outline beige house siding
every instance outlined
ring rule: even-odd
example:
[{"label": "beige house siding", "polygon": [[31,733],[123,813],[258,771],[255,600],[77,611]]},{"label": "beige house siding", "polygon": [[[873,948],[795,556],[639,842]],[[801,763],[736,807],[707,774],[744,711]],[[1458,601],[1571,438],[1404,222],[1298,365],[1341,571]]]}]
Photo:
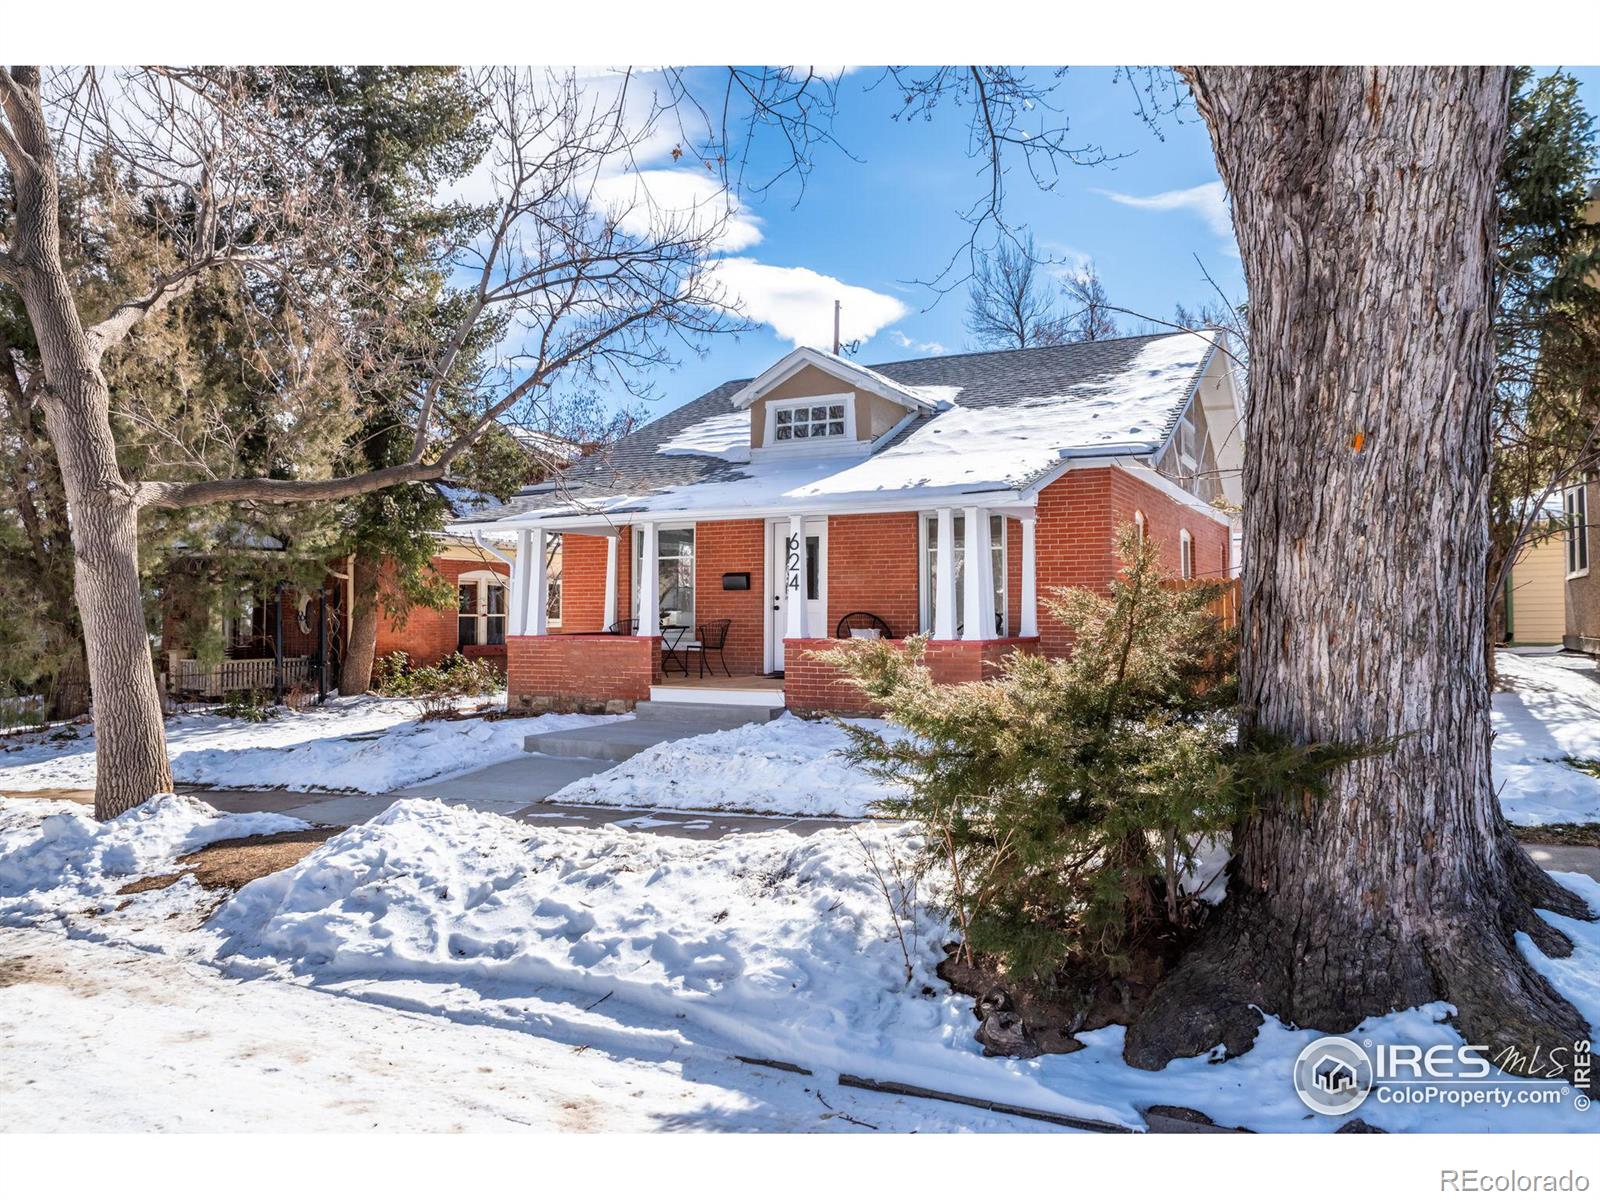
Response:
[{"label": "beige house siding", "polygon": [[814,397],[850,394],[853,398],[857,441],[871,441],[887,432],[907,415],[907,410],[900,405],[876,395],[858,390],[842,380],[814,366],[807,365],[763,395],[751,405],[751,446],[757,448],[762,447],[766,427],[767,407],[772,402],[780,403]]},{"label": "beige house siding", "polygon": [[1509,643],[1528,645],[1561,645],[1566,626],[1564,543],[1560,536],[1545,539],[1525,549],[1513,567],[1510,578],[1510,601],[1507,617]]},{"label": "beige house siding", "polygon": [[1582,532],[1588,544],[1590,565],[1588,573],[1565,580],[1566,608],[1566,622],[1564,643],[1568,648],[1600,655],[1600,536],[1597,532],[1597,517],[1600,513],[1600,478],[1592,478],[1586,483],[1589,527]]}]

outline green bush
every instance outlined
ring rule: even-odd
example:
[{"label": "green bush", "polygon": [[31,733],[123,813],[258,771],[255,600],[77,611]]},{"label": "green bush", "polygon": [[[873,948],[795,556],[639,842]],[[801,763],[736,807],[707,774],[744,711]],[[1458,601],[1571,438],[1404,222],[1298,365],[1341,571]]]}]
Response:
[{"label": "green bush", "polygon": [[925,832],[923,869],[937,865],[948,880],[947,910],[962,932],[968,955],[984,955],[1007,977],[1046,984],[1061,971],[1117,979],[1199,919],[1203,907],[1185,881],[1205,840],[1225,833],[1252,798],[1272,783],[1316,787],[1328,765],[1351,756],[1336,749],[1237,744],[1234,729],[1236,636],[1210,613],[1222,585],[1171,586],[1161,578],[1156,549],[1129,527],[1117,539],[1123,566],[1106,595],[1082,589],[1060,590],[1044,603],[1075,635],[1071,657],[1053,660],[1023,653],[1009,656],[996,680],[956,685],[936,685],[920,659],[926,642],[849,641],[817,656],[841,669],[913,737],[895,740],[849,725],[855,757],[881,777],[902,784],[906,799],[887,804],[885,814],[915,821]]},{"label": "green bush", "polygon": [[220,715],[249,722],[264,722],[276,717],[272,693],[258,690],[233,693],[215,711]]},{"label": "green bush", "polygon": [[453,707],[454,699],[499,691],[504,687],[504,679],[490,660],[469,658],[457,653],[432,666],[412,667],[405,652],[395,652],[378,660],[374,670],[374,690],[384,696],[413,698],[423,700],[426,714],[433,715],[435,708],[445,711]]}]

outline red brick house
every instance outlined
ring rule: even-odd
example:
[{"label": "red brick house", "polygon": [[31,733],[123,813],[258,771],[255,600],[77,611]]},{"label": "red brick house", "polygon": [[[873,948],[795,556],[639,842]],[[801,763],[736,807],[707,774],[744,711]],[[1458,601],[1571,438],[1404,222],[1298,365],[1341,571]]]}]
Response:
[{"label": "red brick house", "polygon": [[[510,703],[525,708],[683,699],[784,704],[798,712],[860,710],[861,697],[806,653],[840,636],[929,634],[927,661],[941,680],[981,679],[1013,650],[1062,655],[1071,637],[1038,603],[1049,588],[1106,585],[1116,570],[1112,543],[1118,526],[1135,522],[1159,543],[1175,575],[1221,577],[1237,572],[1227,501],[1238,502],[1243,411],[1222,334],[1173,333],[1046,348],[917,359],[869,368],[819,350],[796,348],[755,379],[727,383],[574,465],[560,483],[526,489],[508,504],[453,526],[456,533],[516,537],[506,638]],[[549,618],[547,559],[556,538],[563,555],[559,629]],[[728,622],[723,653],[698,652]]]}]

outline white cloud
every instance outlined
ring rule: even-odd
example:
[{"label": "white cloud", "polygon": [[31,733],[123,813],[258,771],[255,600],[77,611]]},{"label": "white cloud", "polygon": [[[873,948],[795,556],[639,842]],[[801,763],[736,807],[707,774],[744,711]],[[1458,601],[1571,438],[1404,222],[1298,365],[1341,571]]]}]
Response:
[{"label": "white cloud", "polygon": [[758,218],[746,211],[739,202],[715,177],[695,170],[656,168],[605,176],[595,182],[595,199],[618,217],[618,226],[625,232],[642,237],[657,229],[687,225],[706,230],[722,222],[716,249],[737,252],[763,240]]},{"label": "white cloud", "polygon": [[923,354],[932,355],[941,355],[947,353],[947,347],[936,341],[919,341],[911,337],[900,330],[890,330],[889,337],[901,348],[913,350]]},{"label": "white cloud", "polygon": [[841,337],[844,342],[867,339],[908,314],[909,308],[898,299],[800,267],[778,267],[746,258],[725,258],[712,265],[716,275],[747,317],[771,327],[778,336],[798,345],[828,348],[832,344],[834,301],[842,301]]},{"label": "white cloud", "polygon": [[1190,188],[1167,191],[1148,196],[1137,196],[1100,189],[1101,193],[1117,203],[1132,207],[1156,211],[1190,211],[1201,217],[1215,234],[1232,244],[1234,237],[1230,211],[1223,185],[1220,180]]}]

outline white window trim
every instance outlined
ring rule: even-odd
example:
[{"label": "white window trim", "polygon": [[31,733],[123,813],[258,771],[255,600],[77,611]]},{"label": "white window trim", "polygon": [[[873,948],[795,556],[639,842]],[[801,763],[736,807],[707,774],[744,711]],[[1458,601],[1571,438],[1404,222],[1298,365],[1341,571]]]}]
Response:
[{"label": "white window trim", "polygon": [[1180,530],[1180,569],[1181,577],[1186,580],[1195,578],[1195,566],[1194,561],[1193,538],[1190,532],[1186,528]]},{"label": "white window trim", "polygon": [[1191,472],[1198,469],[1198,431],[1190,409],[1186,408],[1179,422],[1175,440],[1180,464]]},{"label": "white window trim", "polygon": [[[641,590],[644,573],[642,566],[643,533],[641,521],[630,526],[629,551],[629,568],[631,573],[629,601],[630,605],[629,618],[635,621],[639,618]],[[670,530],[695,532],[698,526],[695,521],[653,521],[657,534],[657,572],[655,576],[659,581],[660,533]],[[694,541],[695,567],[692,584],[695,607],[695,623],[699,624],[698,567],[699,545],[697,532]]]},{"label": "white window trim", "polygon": [[[505,589],[505,611],[496,615],[502,619],[502,642],[494,644],[505,645],[505,639],[510,633],[510,580],[508,576],[486,569],[477,569],[460,573],[457,579],[457,591],[458,647],[460,643],[459,632],[459,618],[475,614],[477,627],[475,645],[480,646],[490,645],[487,639],[487,625],[489,614],[487,610],[488,586],[498,585]],[[476,592],[475,613],[470,614],[460,609],[459,588],[466,585],[475,585]]]},{"label": "white window trim", "polygon": [[[854,453],[865,454],[871,448],[857,440],[855,392],[839,393],[765,401],[762,446],[752,448],[752,455],[763,457],[820,457]],[[775,438],[776,428],[776,414],[780,411],[794,411],[824,404],[842,404],[844,412],[844,434],[777,443]]]},{"label": "white window trim", "polygon": [[[1591,564],[1589,552],[1589,523],[1586,482],[1566,489],[1563,494],[1563,509],[1566,525],[1564,539],[1564,564],[1567,568],[1565,579],[1570,580],[1589,576]],[[1582,566],[1573,565],[1581,558]]]},{"label": "white window trim", "polygon": [[556,602],[554,614],[547,616],[546,628],[560,628],[562,624],[562,614],[564,607],[564,536],[558,532],[550,532],[549,537],[554,543],[553,559],[547,563],[546,577],[548,593],[554,595]]},{"label": "white window trim", "polygon": [[1148,523],[1144,513],[1136,509],[1133,515],[1133,522],[1137,535],[1138,545],[1142,548],[1148,536]]},{"label": "white window trim", "polygon": [[[929,545],[927,525],[930,520],[937,522],[937,510],[926,510],[918,514],[918,589],[919,611],[918,618],[920,631],[932,635],[932,590],[937,584],[930,580],[927,566]],[[1009,526],[1011,519],[1007,514],[990,511],[990,519],[1000,518],[1000,533],[998,541],[991,540],[991,546],[1000,548],[1000,567],[995,580],[999,590],[999,613],[1008,631],[1010,627],[1009,602]],[[963,548],[965,544],[964,515],[958,508],[953,514],[952,531],[955,519],[963,522]],[[964,599],[964,589],[956,587],[956,600],[959,615]],[[1008,632],[993,634],[996,638],[1013,636]]]}]

